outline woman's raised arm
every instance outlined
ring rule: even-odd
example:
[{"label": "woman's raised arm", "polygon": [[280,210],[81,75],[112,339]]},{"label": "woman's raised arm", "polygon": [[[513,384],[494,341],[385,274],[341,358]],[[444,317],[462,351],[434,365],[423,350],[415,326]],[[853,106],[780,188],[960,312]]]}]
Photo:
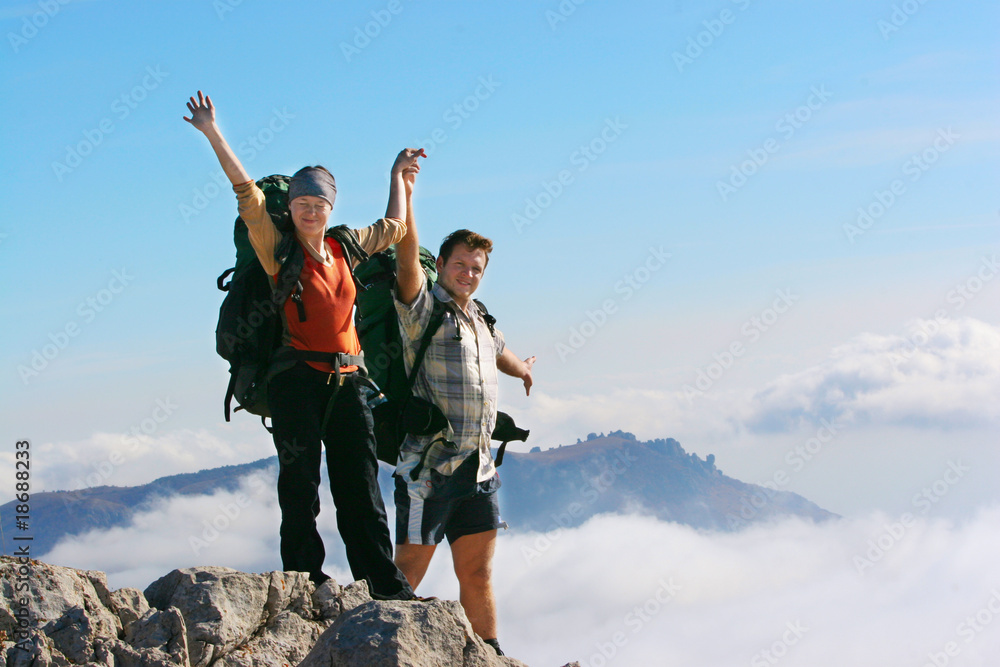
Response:
[{"label": "woman's raised arm", "polygon": [[206,136],[215,152],[223,170],[233,185],[239,185],[252,180],[224,138],[215,122],[215,109],[210,97],[204,94],[199,89],[197,101],[192,96],[187,104],[191,117],[182,117]]}]

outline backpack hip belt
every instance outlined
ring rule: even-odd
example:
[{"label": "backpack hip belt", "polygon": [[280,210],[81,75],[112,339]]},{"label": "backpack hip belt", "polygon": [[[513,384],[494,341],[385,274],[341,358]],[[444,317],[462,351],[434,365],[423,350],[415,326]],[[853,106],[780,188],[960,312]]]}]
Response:
[{"label": "backpack hip belt", "polygon": [[328,363],[337,370],[339,375],[339,369],[346,366],[356,366],[360,369],[365,369],[365,359],[363,355],[356,355],[340,352],[323,352],[297,349],[285,346],[278,349],[272,357],[272,362],[280,362],[288,360]]}]

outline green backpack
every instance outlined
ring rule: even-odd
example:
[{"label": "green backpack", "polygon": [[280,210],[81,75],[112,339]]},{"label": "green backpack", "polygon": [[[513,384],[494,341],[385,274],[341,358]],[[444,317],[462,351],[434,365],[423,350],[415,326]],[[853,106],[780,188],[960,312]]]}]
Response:
[{"label": "green backpack", "polygon": [[[380,387],[387,397],[402,398],[407,391],[407,378],[404,366],[402,342],[392,292],[396,280],[395,260],[395,247],[374,254],[354,269],[355,276],[365,289],[357,293],[355,325],[365,357],[368,376]],[[420,263],[427,275],[427,287],[431,288],[437,277],[435,256],[427,249],[420,246]]]},{"label": "green backpack", "polygon": [[[377,458],[395,466],[405,434],[428,435],[440,432],[447,426],[447,419],[438,407],[412,393],[413,382],[432,338],[443,322],[446,306],[436,298],[430,320],[417,345],[415,361],[410,374],[406,373],[403,355],[403,345],[392,293],[396,277],[394,248],[374,254],[355,268],[355,276],[365,289],[358,291],[355,325],[364,354],[368,374],[382,390],[382,396],[372,406]],[[509,415],[498,411],[496,427],[491,438],[501,442],[495,465],[501,465],[507,441],[525,441],[530,432],[517,427]],[[420,263],[427,276],[427,288],[431,288],[437,277],[435,256],[428,250],[420,246]],[[475,301],[491,331],[496,321],[479,300]],[[416,479],[429,449],[423,452],[420,463],[410,474]]]},{"label": "green backpack", "polygon": [[[438,432],[447,426],[447,420],[442,411],[429,402],[412,395],[412,384],[431,339],[443,320],[444,310],[436,308],[421,340],[415,365],[409,377],[406,372],[399,323],[392,292],[396,281],[395,248],[391,248],[375,254],[355,268],[355,277],[365,288],[356,295],[355,325],[365,357],[366,372],[383,393],[371,404],[378,459],[393,465],[397,463],[400,447],[407,432],[426,434]],[[437,276],[435,256],[427,249],[420,246],[420,263],[427,276],[427,288],[431,288]]]}]

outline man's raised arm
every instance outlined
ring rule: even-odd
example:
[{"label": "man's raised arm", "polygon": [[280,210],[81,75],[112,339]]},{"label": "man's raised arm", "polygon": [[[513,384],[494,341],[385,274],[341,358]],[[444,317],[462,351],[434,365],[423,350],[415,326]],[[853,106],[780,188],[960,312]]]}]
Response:
[{"label": "man's raised arm", "polygon": [[420,265],[419,244],[417,230],[415,224],[412,203],[412,193],[416,174],[419,170],[419,166],[408,168],[403,174],[403,180],[405,193],[406,227],[405,237],[396,244],[397,299],[407,305],[411,305],[420,292],[421,285],[425,277]]}]

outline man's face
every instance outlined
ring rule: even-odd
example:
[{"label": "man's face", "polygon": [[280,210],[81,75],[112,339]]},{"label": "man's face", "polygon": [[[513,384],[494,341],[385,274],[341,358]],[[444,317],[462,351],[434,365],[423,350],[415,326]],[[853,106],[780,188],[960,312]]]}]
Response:
[{"label": "man's face", "polygon": [[481,249],[473,250],[460,242],[452,250],[447,262],[443,262],[439,257],[437,261],[438,281],[447,292],[460,300],[469,300],[478,287],[486,266],[487,257],[485,251]]}]

